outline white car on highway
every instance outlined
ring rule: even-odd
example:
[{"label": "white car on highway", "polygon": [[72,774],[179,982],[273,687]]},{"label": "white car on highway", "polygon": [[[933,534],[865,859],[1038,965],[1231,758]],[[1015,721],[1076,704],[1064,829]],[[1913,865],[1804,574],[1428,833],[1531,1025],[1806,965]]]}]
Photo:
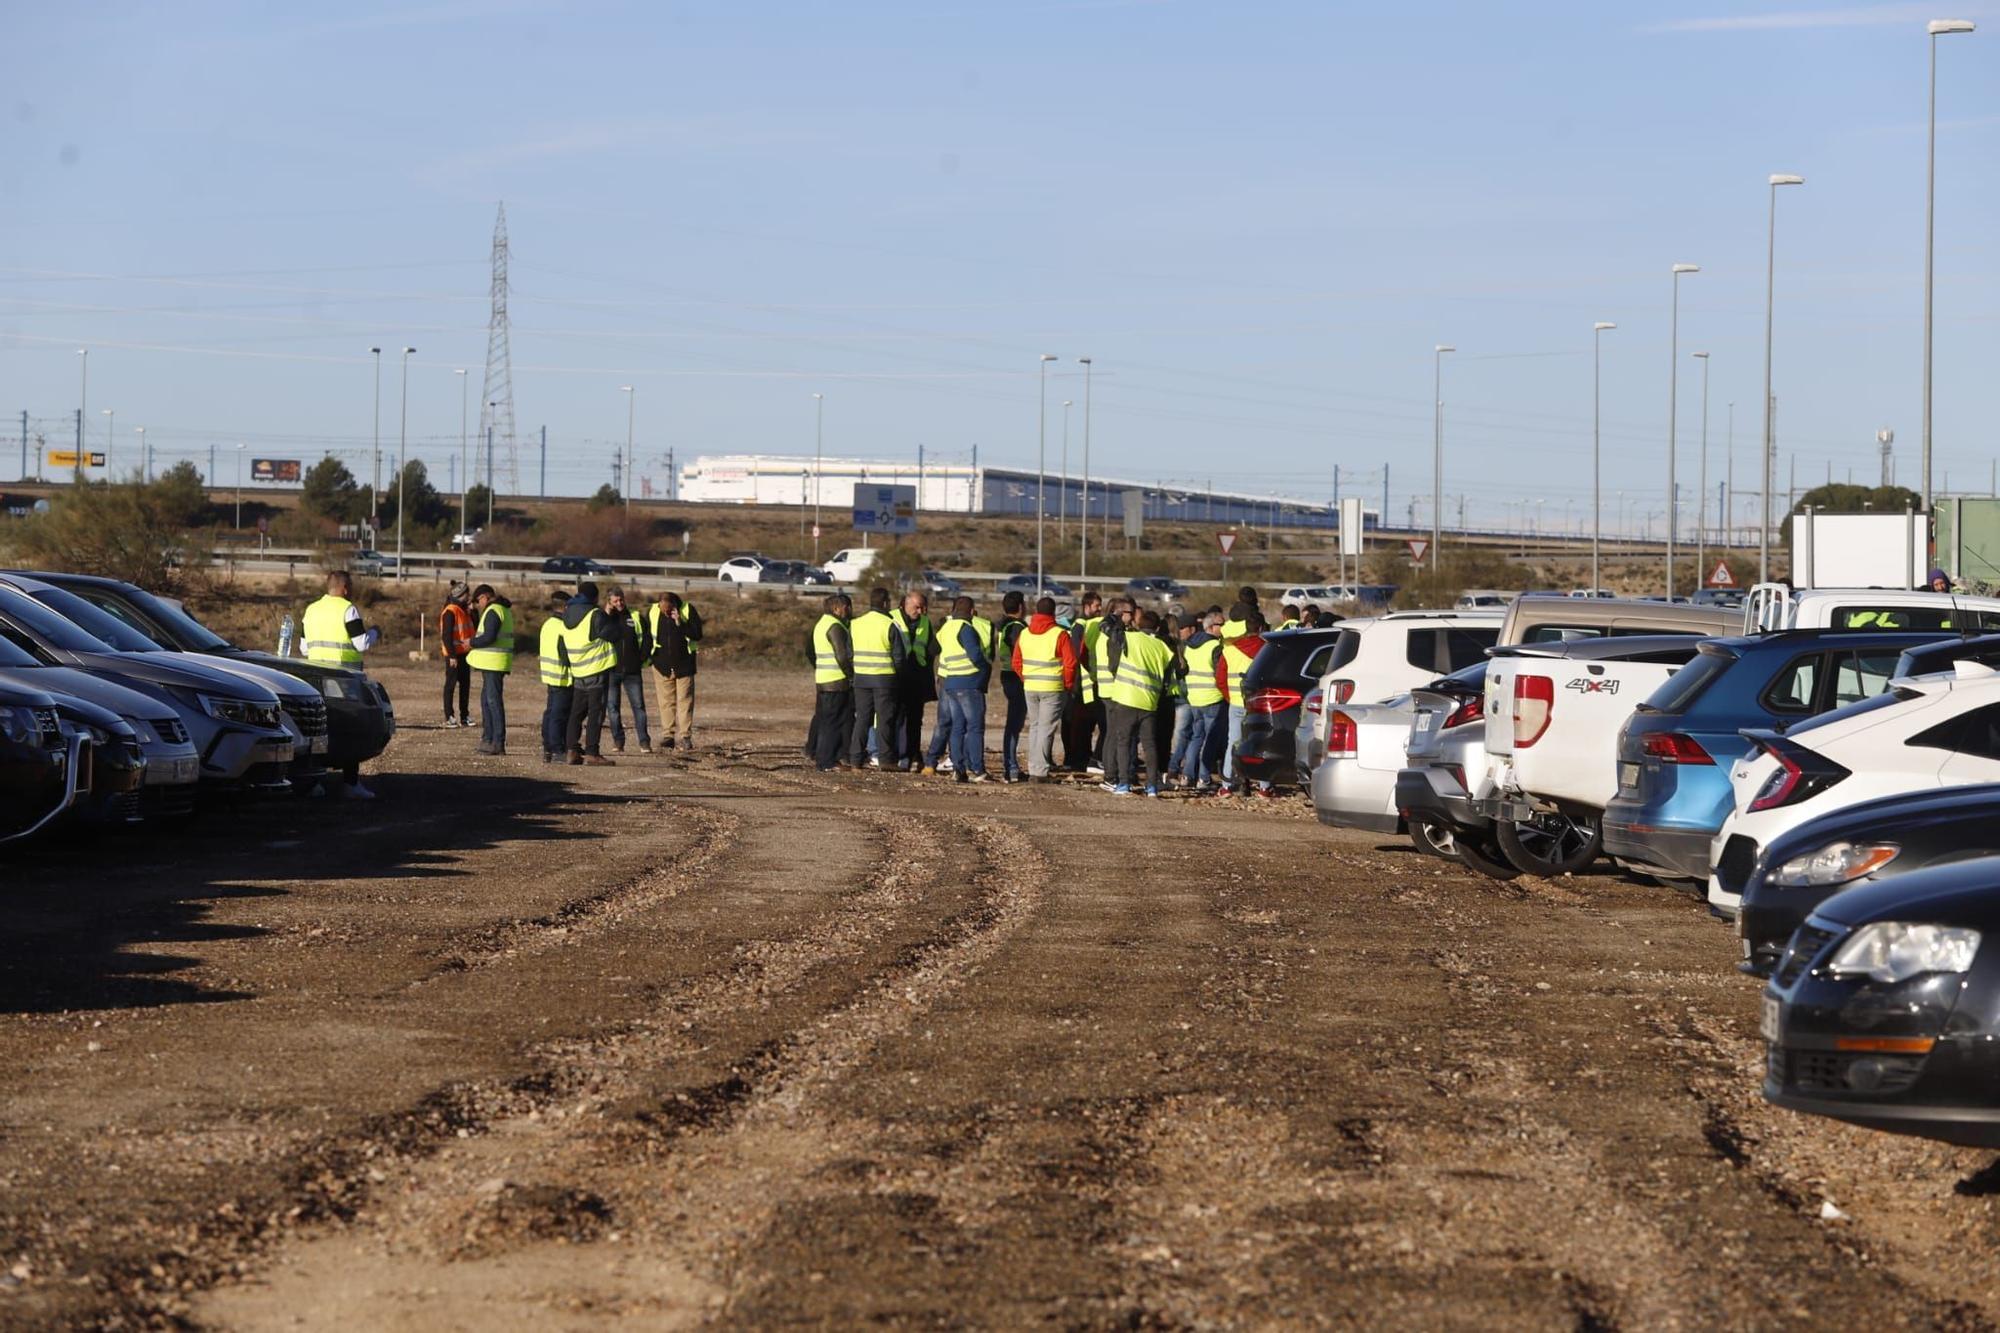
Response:
[{"label": "white car on highway", "polygon": [[1784,732],[1750,731],[1753,748],[1731,768],[1735,807],[1712,840],[1708,900],[1717,910],[1732,916],[1760,849],[1781,833],[1831,811],[1869,799],[1931,788],[2000,781],[2000,672],[1977,662],[1960,662],[1954,670],[1893,680],[1888,691],[1801,723]]},{"label": "white car on highway", "polygon": [[744,554],[731,557],[719,566],[716,577],[721,582],[758,583],[765,581],[765,568],[771,562],[765,557],[753,554]]}]

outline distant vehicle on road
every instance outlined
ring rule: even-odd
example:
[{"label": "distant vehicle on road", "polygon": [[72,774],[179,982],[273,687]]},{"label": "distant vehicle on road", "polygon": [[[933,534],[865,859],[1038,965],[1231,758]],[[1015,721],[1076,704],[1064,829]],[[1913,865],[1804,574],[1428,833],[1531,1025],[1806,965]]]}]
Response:
[{"label": "distant vehicle on road", "polygon": [[378,576],[397,565],[397,558],[367,547],[356,551],[348,562],[348,568],[351,573],[359,575]]},{"label": "distant vehicle on road", "polygon": [[1032,573],[1015,573],[1001,580],[996,586],[996,593],[1003,595],[1008,592],[1017,591],[1030,599],[1045,595],[1059,599],[1071,598],[1074,594],[1068,587],[1044,576],[1038,590],[1036,578]]},{"label": "distant vehicle on road", "polygon": [[963,594],[963,586],[959,580],[935,569],[924,569],[921,576],[921,583],[925,591],[934,597],[955,597]]},{"label": "distant vehicle on road", "polygon": [[718,568],[716,577],[722,582],[751,583],[785,582],[784,570],[773,571],[771,567],[779,563],[757,554],[740,554],[725,560]]},{"label": "distant vehicle on road", "polygon": [[824,566],[836,584],[855,585],[860,583],[867,575],[880,553],[878,549],[868,548],[845,548],[836,552]]},{"label": "distant vehicle on road", "polygon": [[1142,606],[1177,612],[1192,594],[1187,587],[1171,578],[1162,576],[1129,578],[1124,588],[1124,594]]},{"label": "distant vehicle on road", "polygon": [[456,551],[467,551],[474,548],[483,529],[476,529],[468,532],[463,531],[453,535],[450,544],[452,549]]},{"label": "distant vehicle on road", "polygon": [[540,573],[573,578],[583,577],[612,576],[615,572],[611,567],[593,559],[576,556],[559,556],[546,559],[542,564]]},{"label": "distant vehicle on road", "polygon": [[1504,609],[1516,594],[1494,590],[1468,590],[1460,595],[1455,602],[1455,610]]}]

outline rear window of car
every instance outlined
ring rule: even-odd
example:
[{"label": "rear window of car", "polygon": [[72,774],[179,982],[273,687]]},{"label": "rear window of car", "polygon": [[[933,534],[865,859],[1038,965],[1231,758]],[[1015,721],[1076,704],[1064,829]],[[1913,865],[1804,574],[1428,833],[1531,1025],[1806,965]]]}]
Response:
[{"label": "rear window of car", "polygon": [[1900,687],[1808,718],[1788,727],[1787,735],[1795,737],[1805,733],[1913,699],[1921,697],[1921,691]]},{"label": "rear window of car", "polygon": [[1344,630],[1336,636],[1330,656],[1322,669],[1322,674],[1343,668],[1351,663],[1358,654],[1362,636],[1358,630]]},{"label": "rear window of car", "polygon": [[1292,684],[1302,681],[1315,684],[1319,676],[1329,669],[1340,640],[1351,636],[1345,633],[1338,635],[1290,635],[1267,639],[1251,665],[1257,681]]},{"label": "rear window of car", "polygon": [[1712,653],[1699,653],[1684,669],[1676,672],[1660,685],[1644,703],[1646,711],[1674,715],[1684,714],[1715,680],[1719,679],[1738,659]]},{"label": "rear window of car", "polygon": [[1448,627],[1439,629],[1409,630],[1405,651],[1406,661],[1412,666],[1444,674],[1472,665],[1484,659],[1487,650],[1497,644],[1498,627],[1475,629]]},{"label": "rear window of car", "polygon": [[2000,613],[1981,611],[1966,608],[1937,605],[1933,606],[1839,606],[1832,612],[1831,627],[1837,630],[1989,630],[2000,626]]}]

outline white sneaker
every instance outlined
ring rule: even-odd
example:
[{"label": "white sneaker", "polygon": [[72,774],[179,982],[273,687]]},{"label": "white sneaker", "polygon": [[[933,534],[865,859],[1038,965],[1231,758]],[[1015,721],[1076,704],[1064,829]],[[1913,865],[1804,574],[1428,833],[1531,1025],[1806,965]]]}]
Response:
[{"label": "white sneaker", "polygon": [[870,769],[879,770],[882,766],[878,757],[872,757],[867,760],[866,767]]},{"label": "white sneaker", "polygon": [[462,725],[455,717],[447,716],[442,725],[448,729],[455,729]]},{"label": "white sneaker", "polygon": [[358,781],[352,785],[341,784],[340,793],[347,799],[371,800],[376,798],[376,794]]},{"label": "white sneaker", "polygon": [[1101,765],[1094,763],[1087,766],[1086,771],[1089,775],[1102,776],[1105,771]]},{"label": "white sneaker", "polygon": [[940,774],[946,774],[951,773],[955,770],[952,763],[948,756],[946,757],[941,757],[934,770]]}]

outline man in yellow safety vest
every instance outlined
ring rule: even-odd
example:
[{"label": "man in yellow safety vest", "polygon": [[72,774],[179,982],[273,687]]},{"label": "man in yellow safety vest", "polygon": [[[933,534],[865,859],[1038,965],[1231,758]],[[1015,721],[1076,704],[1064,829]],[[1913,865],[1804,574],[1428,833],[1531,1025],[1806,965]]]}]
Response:
[{"label": "man in yellow safety vest", "polygon": [[1072,652],[1078,667],[1077,680],[1064,723],[1064,767],[1071,772],[1102,772],[1101,753],[1105,716],[1094,668],[1099,641],[1103,631],[1102,598],[1094,591],[1086,591],[1079,600],[1077,612],[1068,629]]},{"label": "man in yellow safety vest", "polygon": [[539,633],[538,663],[540,680],[548,691],[541,725],[543,763],[553,763],[564,754],[567,727],[573,701],[573,682],[567,663],[562,654],[563,615],[568,600],[558,593],[552,599]]},{"label": "man in yellow safety vest", "polygon": [[853,652],[849,624],[852,600],[845,594],[836,593],[825,597],[822,614],[808,635],[807,651],[814,670],[816,703],[808,744],[818,770],[824,772],[849,766],[839,761],[854,724]]},{"label": "man in yellow safety vest", "polygon": [[598,606],[599,590],[594,582],[585,581],[565,606],[557,653],[570,673],[574,694],[565,734],[565,747],[570,765],[612,766],[614,761],[603,756],[600,748],[606,705],[607,688],[616,655],[608,638],[605,613]]},{"label": "man in yellow safety vest", "polygon": [[852,618],[847,627],[851,643],[854,710],[848,745],[848,762],[858,769],[866,763],[870,729],[876,730],[884,769],[909,767],[897,759],[902,735],[898,705],[898,673],[907,657],[904,636],[890,610],[891,596],[887,588],[877,586],[870,594],[870,610]]},{"label": "man in yellow safety vest", "polygon": [[996,651],[996,633],[992,622],[975,614],[973,598],[962,595],[954,601],[951,614],[938,630],[936,646],[940,704],[939,717],[923,772],[934,773],[943,748],[948,743],[956,782],[986,782],[984,747],[985,699]]},{"label": "man in yellow safety vest", "polygon": [[476,627],[465,661],[478,674],[481,682],[481,741],[476,752],[486,755],[504,755],[506,734],[504,687],[515,650],[514,620],[510,601],[484,583],[472,592]]},{"label": "man in yellow safety vest", "polygon": [[1056,604],[1050,596],[1038,599],[1033,614],[1016,638],[1012,659],[1015,674],[1020,678],[1028,713],[1028,773],[1030,782],[1045,783],[1051,780],[1054,745],[1079,674],[1070,633],[1055,620]]},{"label": "man in yellow safety vest", "polygon": [[[380,631],[365,626],[359,608],[354,604],[352,580],[347,571],[336,570],[327,575],[324,595],[305,607],[300,626],[306,659],[359,672],[363,670],[363,652],[377,645]],[[344,769],[342,793],[351,798],[372,799],[373,794],[361,781],[358,763]]]},{"label": "man in yellow safety vest", "polygon": [[[1159,616],[1147,609],[1116,630],[1108,627],[1099,644],[1099,691],[1106,704],[1104,767],[1107,776],[1102,789],[1120,796],[1133,795],[1139,747],[1143,744],[1146,760],[1146,795],[1157,797],[1163,768],[1158,733],[1151,723],[1172,667],[1172,649],[1158,637]],[[1119,600],[1113,607],[1121,622],[1130,611]]]}]

